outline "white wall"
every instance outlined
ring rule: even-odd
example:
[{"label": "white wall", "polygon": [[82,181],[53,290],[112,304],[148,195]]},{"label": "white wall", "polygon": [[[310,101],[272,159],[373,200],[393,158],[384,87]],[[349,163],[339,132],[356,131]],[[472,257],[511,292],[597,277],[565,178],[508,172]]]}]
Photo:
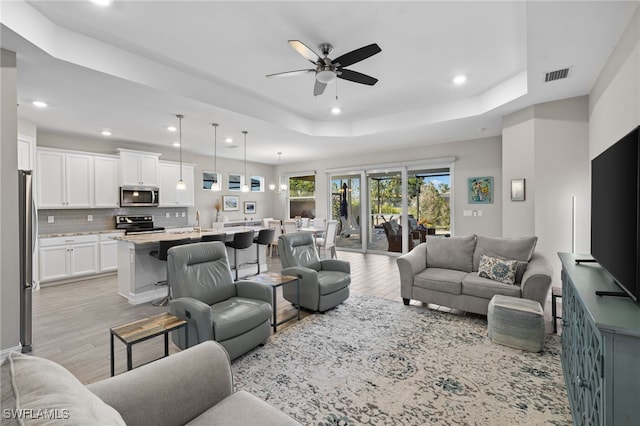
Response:
[{"label": "white wall", "polygon": [[[501,139],[497,137],[430,145],[410,149],[373,152],[363,150],[357,158],[340,156],[327,160],[321,160],[282,165],[280,169],[283,174],[291,174],[301,172],[316,171],[316,188],[326,188],[328,184],[327,169],[343,168],[362,169],[369,165],[433,159],[451,156],[456,156],[453,171],[453,221],[456,235],[479,234],[498,236],[502,235],[502,183],[501,160]],[[495,201],[491,204],[469,204],[466,189],[468,177],[494,176]],[[328,193],[321,189],[316,195],[316,215],[329,217],[329,204]],[[285,217],[285,199],[281,196],[276,203],[274,210],[276,217]],[[463,211],[469,209],[481,209],[484,215],[467,217],[463,216]]]},{"label": "white wall", "polygon": [[560,285],[560,275],[561,265],[557,252],[572,252],[572,196],[576,199],[576,212],[575,253],[590,253],[590,189],[588,127],[588,98],[584,96],[559,101],[536,105],[534,109],[535,121],[535,165],[536,183],[535,206],[535,231],[539,238],[537,249],[550,259],[554,267],[554,284]]},{"label": "white wall", "polygon": [[[503,237],[515,237],[531,235],[535,235],[535,190],[536,186],[535,171],[535,145],[533,115],[533,106],[509,115],[503,119],[502,158],[502,177],[504,184],[502,193],[503,197],[502,202],[503,214],[502,233]],[[511,201],[511,179],[525,179],[525,201]]]},{"label": "white wall", "polygon": [[17,81],[16,58],[15,53],[2,49],[0,53],[0,92],[1,96],[0,117],[0,184],[2,201],[0,209],[0,351],[4,352],[11,349],[19,349],[20,337],[19,317],[20,311],[20,301],[19,264],[19,252],[17,248],[19,244],[17,200],[18,196],[17,149]]},{"label": "white wall", "polygon": [[[505,237],[532,235],[538,236],[537,250],[550,260],[554,268],[554,285],[560,286],[560,272],[561,266],[557,253],[572,251],[572,216],[573,210],[572,197],[576,196],[576,252],[588,253],[590,237],[588,130],[588,99],[584,96],[536,105],[505,117],[503,133],[503,176],[505,183],[503,207],[503,228]],[[510,180],[515,178],[526,178],[526,202],[510,201]]]},{"label": "white wall", "polygon": [[589,135],[590,159],[594,158],[640,124],[640,8],[634,15],[611,56],[596,81],[589,97]]}]

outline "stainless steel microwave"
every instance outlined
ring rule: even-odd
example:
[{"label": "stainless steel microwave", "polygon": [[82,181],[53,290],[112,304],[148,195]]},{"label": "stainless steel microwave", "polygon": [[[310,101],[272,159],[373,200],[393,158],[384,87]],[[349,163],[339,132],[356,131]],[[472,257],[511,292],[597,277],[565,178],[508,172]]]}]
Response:
[{"label": "stainless steel microwave", "polygon": [[122,186],[120,189],[120,207],[135,207],[158,206],[159,202],[159,190],[157,187],[141,186]]}]

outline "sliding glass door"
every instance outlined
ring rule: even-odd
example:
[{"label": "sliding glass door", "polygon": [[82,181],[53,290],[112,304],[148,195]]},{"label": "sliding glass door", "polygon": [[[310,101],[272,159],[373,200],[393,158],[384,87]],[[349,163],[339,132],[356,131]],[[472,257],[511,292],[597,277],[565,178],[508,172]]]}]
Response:
[{"label": "sliding glass door", "polygon": [[405,190],[402,168],[397,170],[373,171],[367,173],[367,181],[369,205],[369,211],[367,251],[380,252],[402,252],[402,241],[400,223],[401,216],[405,208],[403,195]]},{"label": "sliding glass door", "polygon": [[381,253],[405,253],[431,236],[448,236],[451,232],[451,163],[443,163],[436,165],[422,165],[389,167],[385,166],[346,172],[336,172],[330,175],[329,207],[331,219],[338,221],[339,229],[336,244],[339,249]]},{"label": "sliding glass door", "polygon": [[409,225],[410,229],[416,225],[422,230],[426,231],[427,235],[451,235],[451,212],[450,199],[451,191],[450,168],[442,168],[411,170],[407,171],[408,195],[408,217],[415,219],[410,221]]},{"label": "sliding glass door", "polygon": [[338,221],[338,237],[335,241],[338,248],[358,250],[362,250],[362,215],[361,178],[360,174],[331,175],[331,196],[330,200],[331,206],[331,219]]}]

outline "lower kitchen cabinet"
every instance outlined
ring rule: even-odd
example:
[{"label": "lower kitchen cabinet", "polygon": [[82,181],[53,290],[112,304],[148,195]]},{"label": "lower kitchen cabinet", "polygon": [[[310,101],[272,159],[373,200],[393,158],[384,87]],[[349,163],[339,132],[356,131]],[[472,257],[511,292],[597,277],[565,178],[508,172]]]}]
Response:
[{"label": "lower kitchen cabinet", "polygon": [[39,278],[40,282],[44,282],[67,279],[86,275],[97,274],[99,271],[99,256],[98,235],[93,234],[91,235],[85,235],[65,237],[39,238]]},{"label": "lower kitchen cabinet", "polygon": [[113,237],[122,235],[122,233],[99,234],[99,272],[111,272],[117,270],[117,241],[112,238]]}]

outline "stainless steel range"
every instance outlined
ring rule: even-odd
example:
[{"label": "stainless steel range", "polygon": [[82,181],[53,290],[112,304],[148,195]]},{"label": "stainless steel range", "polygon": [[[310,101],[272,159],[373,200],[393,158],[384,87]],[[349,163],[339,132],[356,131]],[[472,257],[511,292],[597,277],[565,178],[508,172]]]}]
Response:
[{"label": "stainless steel range", "polygon": [[165,228],[163,227],[154,226],[152,215],[119,215],[115,217],[116,225],[116,229],[124,229],[127,235],[133,234],[154,233],[163,232]]}]

